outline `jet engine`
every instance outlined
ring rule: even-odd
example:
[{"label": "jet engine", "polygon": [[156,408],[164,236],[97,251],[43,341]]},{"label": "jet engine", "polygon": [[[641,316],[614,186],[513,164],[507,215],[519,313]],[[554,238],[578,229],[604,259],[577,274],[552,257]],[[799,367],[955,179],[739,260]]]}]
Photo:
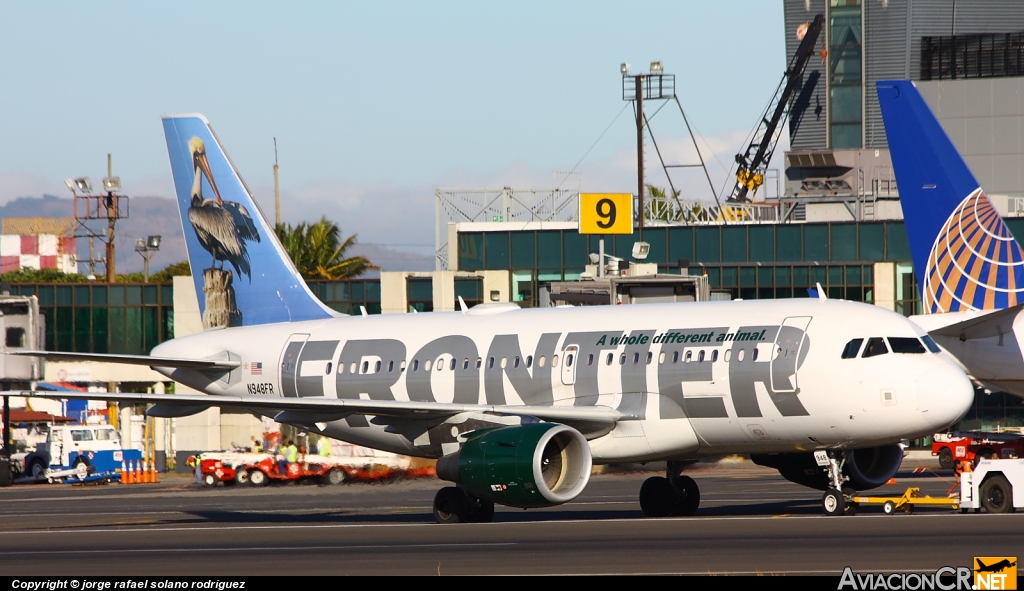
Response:
[{"label": "jet engine", "polygon": [[[842,473],[849,478],[845,485],[859,491],[872,489],[882,485],[895,475],[901,464],[903,457],[903,450],[898,444],[848,451]],[[830,487],[826,472],[822,467],[817,466],[812,453],[781,453],[779,454],[752,454],[751,459],[756,464],[777,469],[783,477],[792,482],[822,491]]]},{"label": "jet engine", "polygon": [[467,439],[460,451],[443,457],[437,461],[437,477],[460,484],[472,495],[503,505],[522,508],[531,508],[553,506],[570,501],[580,494],[589,482],[592,464],[592,458],[589,446],[582,434],[568,426],[551,423],[537,423],[482,430],[467,434]]}]

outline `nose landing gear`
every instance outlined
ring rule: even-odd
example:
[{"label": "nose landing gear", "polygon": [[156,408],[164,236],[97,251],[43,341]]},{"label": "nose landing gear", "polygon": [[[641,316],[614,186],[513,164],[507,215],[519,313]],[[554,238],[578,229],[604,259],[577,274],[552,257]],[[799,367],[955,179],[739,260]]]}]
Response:
[{"label": "nose landing gear", "polygon": [[641,508],[645,515],[649,517],[690,516],[696,512],[700,502],[700,492],[696,482],[690,477],[680,474],[687,462],[667,462],[666,478],[660,476],[648,478],[641,487],[639,497]]},{"label": "nose landing gear", "polygon": [[822,506],[825,514],[829,516],[852,515],[856,514],[857,508],[857,503],[853,501],[853,495],[855,491],[848,487],[844,488],[843,483],[850,479],[842,473],[846,458],[846,453],[841,450],[820,450],[813,453],[817,464],[826,469],[829,486],[822,498]]}]

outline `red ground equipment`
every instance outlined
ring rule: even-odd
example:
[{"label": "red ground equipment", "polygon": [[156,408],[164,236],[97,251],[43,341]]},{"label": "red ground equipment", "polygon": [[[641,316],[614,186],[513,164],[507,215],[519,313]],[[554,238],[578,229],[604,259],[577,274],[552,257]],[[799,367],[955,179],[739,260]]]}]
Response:
[{"label": "red ground equipment", "polygon": [[956,463],[964,461],[973,462],[977,459],[1008,459],[1024,457],[1024,436],[1014,433],[995,433],[971,431],[935,435],[932,447],[932,455],[938,457],[941,468],[953,468]]}]

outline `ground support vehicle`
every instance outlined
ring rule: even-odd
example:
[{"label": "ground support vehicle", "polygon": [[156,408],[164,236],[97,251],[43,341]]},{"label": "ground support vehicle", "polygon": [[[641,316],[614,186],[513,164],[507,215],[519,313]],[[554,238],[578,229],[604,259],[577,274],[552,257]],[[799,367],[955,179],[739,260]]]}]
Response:
[{"label": "ground support vehicle", "polygon": [[990,513],[1011,513],[1017,508],[1024,508],[1024,459],[981,459],[973,472],[966,472],[961,475],[961,510],[965,513],[972,509],[977,513],[983,508]]},{"label": "ground support vehicle", "polygon": [[932,449],[932,456],[938,456],[940,467],[949,469],[954,467],[956,463],[964,461],[974,462],[976,458],[991,459],[1010,459],[1024,456],[1024,438],[1020,434],[1010,433],[970,432],[955,432],[951,434],[937,434],[933,440]]},{"label": "ground support vehicle", "polygon": [[296,481],[314,479],[323,484],[338,484],[355,480],[365,481],[392,477],[397,475],[414,476],[433,475],[432,466],[415,467],[410,464],[410,459],[397,456],[390,457],[334,456],[303,455],[298,462],[287,464],[286,470],[282,473],[277,456],[269,453],[212,452],[201,454],[201,466],[203,482],[212,486],[222,482],[226,485],[243,484],[261,486],[273,481]]},{"label": "ground support vehicle", "polygon": [[890,515],[897,511],[901,511],[909,514],[913,512],[915,506],[927,505],[932,506],[945,506],[956,510],[959,506],[960,500],[955,497],[949,498],[922,496],[918,487],[909,487],[902,496],[896,497],[874,496],[855,496],[852,500],[854,504],[882,504],[884,513]]},{"label": "ground support vehicle", "polygon": [[25,476],[33,481],[62,482],[75,483],[119,479],[121,466],[125,463],[139,463],[143,453],[134,449],[122,450],[116,429],[109,425],[50,425],[46,442],[37,444],[36,450],[26,455],[23,461]]}]

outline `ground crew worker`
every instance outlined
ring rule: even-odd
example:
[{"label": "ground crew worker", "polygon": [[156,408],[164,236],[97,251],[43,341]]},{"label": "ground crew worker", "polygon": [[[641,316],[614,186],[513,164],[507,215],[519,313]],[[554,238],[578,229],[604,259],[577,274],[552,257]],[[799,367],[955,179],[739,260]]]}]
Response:
[{"label": "ground crew worker", "polygon": [[186,465],[192,468],[194,473],[195,482],[198,484],[202,484],[201,458],[200,454],[198,454],[189,457],[186,462]]},{"label": "ground crew worker", "polygon": [[297,463],[299,458],[299,452],[297,446],[290,441],[286,451],[286,458],[288,463],[291,464]]},{"label": "ground crew worker", "polygon": [[287,475],[288,449],[291,444],[291,440],[284,440],[282,444],[279,447],[277,456],[279,472],[283,475]]},{"label": "ground crew worker", "polygon": [[329,438],[321,436],[318,440],[317,444],[318,454],[321,456],[331,456],[331,443]]},{"label": "ground crew worker", "polygon": [[253,443],[251,447],[253,453],[262,453],[263,450],[261,441],[256,439],[255,436],[252,436],[251,439]]}]

